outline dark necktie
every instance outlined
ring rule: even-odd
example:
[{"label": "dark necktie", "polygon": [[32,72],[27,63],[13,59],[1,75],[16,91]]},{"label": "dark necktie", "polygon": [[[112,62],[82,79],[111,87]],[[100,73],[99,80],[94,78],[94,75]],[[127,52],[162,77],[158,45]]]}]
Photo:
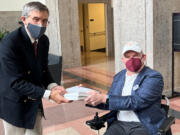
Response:
[{"label": "dark necktie", "polygon": [[33,45],[34,47],[34,51],[36,57],[37,55],[37,41],[34,41]]}]

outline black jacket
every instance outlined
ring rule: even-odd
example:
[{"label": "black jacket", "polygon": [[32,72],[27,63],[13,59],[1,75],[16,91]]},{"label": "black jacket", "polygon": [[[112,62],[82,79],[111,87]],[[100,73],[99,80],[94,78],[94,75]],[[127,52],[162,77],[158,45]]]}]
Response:
[{"label": "black jacket", "polygon": [[48,67],[48,58],[49,42],[48,37],[44,35],[38,40],[37,51],[37,56],[35,56],[33,46],[26,32],[24,27],[22,26],[9,34],[1,41],[0,46],[0,117],[6,121],[18,127],[20,127],[32,129],[34,126],[38,108],[42,108],[42,102],[41,100],[44,94],[46,88],[50,83],[54,82],[49,72]]}]

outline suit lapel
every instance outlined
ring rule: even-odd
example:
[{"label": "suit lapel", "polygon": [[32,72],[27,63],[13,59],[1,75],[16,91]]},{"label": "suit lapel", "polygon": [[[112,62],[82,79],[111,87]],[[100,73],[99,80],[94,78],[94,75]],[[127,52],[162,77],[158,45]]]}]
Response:
[{"label": "suit lapel", "polygon": [[120,80],[118,84],[120,85],[118,86],[120,90],[120,95],[122,95],[122,90],[124,86],[125,80],[125,76],[126,72],[124,72],[121,78],[121,82]]},{"label": "suit lapel", "polygon": [[25,47],[26,51],[24,52],[27,52],[29,56],[31,56],[34,60],[36,58],[35,55],[34,51],[34,47],[26,31],[24,26],[21,27],[21,31],[23,38],[24,43],[23,46]]},{"label": "suit lapel", "polygon": [[144,72],[145,72],[147,68],[146,65],[138,75],[134,82],[132,90],[132,94],[140,87],[141,83],[143,80],[145,76],[144,77]]},{"label": "suit lapel", "polygon": [[123,72],[121,76],[120,74],[117,79],[116,77],[116,81],[114,81],[109,94],[118,95],[122,95],[122,91],[124,84],[125,80],[125,76],[126,70],[121,71]]},{"label": "suit lapel", "polygon": [[35,71],[39,69],[39,66],[37,58],[34,53],[34,48],[29,37],[26,32],[24,27],[22,25],[21,30],[21,31],[23,38],[22,37],[23,41],[22,48],[25,50],[22,52],[25,52],[25,60],[27,60],[26,63],[27,63],[30,68],[31,66],[32,71]]}]

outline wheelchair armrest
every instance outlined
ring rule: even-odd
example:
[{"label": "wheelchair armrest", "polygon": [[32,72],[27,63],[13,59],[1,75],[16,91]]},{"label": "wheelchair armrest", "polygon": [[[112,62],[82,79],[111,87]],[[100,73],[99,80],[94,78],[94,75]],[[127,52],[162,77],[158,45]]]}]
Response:
[{"label": "wheelchair armrest", "polygon": [[165,133],[170,129],[171,125],[175,123],[175,117],[174,117],[171,116],[166,119],[168,120],[165,120],[163,124],[162,124],[158,130],[158,133],[162,133],[160,134]]},{"label": "wheelchair armrest", "polygon": [[86,107],[95,108],[94,106],[87,104],[85,104]]}]

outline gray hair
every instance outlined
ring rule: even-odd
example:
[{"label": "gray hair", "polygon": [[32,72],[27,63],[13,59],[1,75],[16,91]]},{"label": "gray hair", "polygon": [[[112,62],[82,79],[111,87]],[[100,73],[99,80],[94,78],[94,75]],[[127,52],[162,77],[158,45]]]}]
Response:
[{"label": "gray hair", "polygon": [[48,15],[49,14],[49,10],[48,10],[47,6],[39,2],[30,2],[26,4],[25,4],[23,8],[22,15],[23,16],[28,17],[30,12],[34,10],[42,12],[43,11],[47,11]]}]

